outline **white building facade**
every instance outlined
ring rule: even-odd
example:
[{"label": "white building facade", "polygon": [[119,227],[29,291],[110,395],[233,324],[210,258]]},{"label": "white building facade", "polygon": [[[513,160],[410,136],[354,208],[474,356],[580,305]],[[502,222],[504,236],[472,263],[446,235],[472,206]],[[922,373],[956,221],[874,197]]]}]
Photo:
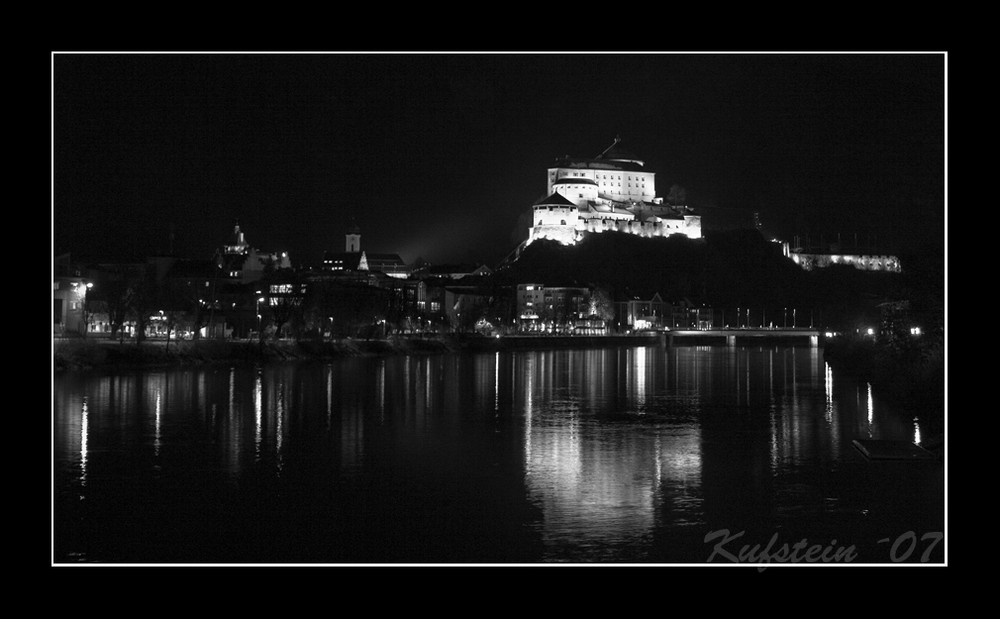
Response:
[{"label": "white building facade", "polygon": [[616,137],[614,144],[593,159],[561,158],[547,172],[547,195],[532,206],[532,220],[525,246],[538,239],[551,239],[567,245],[576,243],[588,234],[615,231],[646,237],[664,237],[679,234],[695,239],[701,238],[701,218],[685,205],[668,204],[656,194],[654,173],[645,169],[643,161],[617,147],[619,141]]}]

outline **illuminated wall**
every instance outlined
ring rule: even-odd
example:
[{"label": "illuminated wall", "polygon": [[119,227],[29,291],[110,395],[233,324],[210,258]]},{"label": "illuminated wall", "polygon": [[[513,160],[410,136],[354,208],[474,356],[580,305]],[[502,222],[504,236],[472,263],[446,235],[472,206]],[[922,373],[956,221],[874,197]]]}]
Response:
[{"label": "illuminated wall", "polygon": [[620,201],[637,200],[652,201],[655,197],[655,173],[631,171],[620,169],[608,163],[597,164],[592,162],[579,165],[603,166],[599,168],[580,169],[573,167],[557,167],[548,169],[548,193],[558,191],[559,185],[573,179],[586,179],[595,183],[594,187],[601,197]]},{"label": "illuminated wall", "polygon": [[898,257],[890,255],[866,255],[844,254],[817,254],[790,252],[789,257],[798,265],[805,270],[810,270],[840,264],[852,266],[860,270],[867,270],[897,272],[901,271]]},{"label": "illuminated wall", "polygon": [[576,228],[579,220],[579,210],[574,206],[535,205],[532,210],[532,225],[530,229],[528,242],[539,239],[547,239],[556,241],[565,245],[574,244],[578,239]]}]

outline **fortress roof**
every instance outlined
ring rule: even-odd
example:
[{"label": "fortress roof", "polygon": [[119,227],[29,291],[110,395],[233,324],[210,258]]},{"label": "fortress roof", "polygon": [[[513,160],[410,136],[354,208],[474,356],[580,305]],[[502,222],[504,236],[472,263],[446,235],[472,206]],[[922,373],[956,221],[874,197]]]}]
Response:
[{"label": "fortress roof", "polygon": [[557,159],[555,167],[561,168],[590,169],[618,170],[623,171],[641,172],[645,171],[642,164],[628,161],[618,160],[571,158],[567,158]]},{"label": "fortress roof", "polygon": [[613,169],[625,171],[643,171],[644,161],[619,146],[620,139],[616,137],[613,143],[598,155],[592,158],[577,158],[566,156],[556,159],[556,167],[603,169]]},{"label": "fortress roof", "polygon": [[533,206],[564,206],[576,207],[574,203],[558,193],[554,193],[535,202]]}]

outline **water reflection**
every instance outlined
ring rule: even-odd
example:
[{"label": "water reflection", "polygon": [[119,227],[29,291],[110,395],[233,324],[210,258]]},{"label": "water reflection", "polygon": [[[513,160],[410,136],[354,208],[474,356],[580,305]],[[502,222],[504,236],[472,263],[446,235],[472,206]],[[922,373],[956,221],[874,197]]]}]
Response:
[{"label": "water reflection", "polygon": [[[254,388],[255,433],[255,460],[259,462],[261,455],[261,445],[263,429],[263,412],[262,389],[262,378],[260,370],[258,370],[255,381]],[[232,394],[232,379],[229,386]]]},{"label": "water reflection", "polygon": [[[552,561],[669,561],[680,549],[698,556],[706,528],[755,523],[811,522],[816,513],[859,500],[844,494],[855,483],[826,479],[854,456],[850,441],[860,436],[920,441],[921,424],[875,410],[871,390],[840,376],[812,349],[793,347],[652,347],[344,359],[333,363],[198,369],[91,377],[57,376],[54,392],[58,536],[62,555],[98,560],[197,557],[213,548],[210,558],[396,560],[429,559]],[[85,491],[91,512],[77,506]]]},{"label": "water reflection", "polygon": [[87,405],[87,399],[85,395],[82,399],[81,414],[80,467],[80,487],[86,487],[87,469],[88,435],[89,431],[88,424],[89,411]]},{"label": "water reflection", "polygon": [[[668,500],[678,523],[697,522],[697,489],[700,478],[699,429],[692,423],[682,398],[658,392],[669,379],[666,372],[667,358],[644,348],[628,350],[601,350],[578,355],[565,351],[539,353],[528,356],[517,374],[525,376],[523,408],[525,421],[525,477],[530,499],[542,509],[543,519],[539,526],[550,560],[607,560],[608,549],[614,549],[615,558],[641,560],[649,548],[660,504]],[[689,379],[686,366],[675,377],[685,381]],[[656,416],[652,424],[645,419]]]}]

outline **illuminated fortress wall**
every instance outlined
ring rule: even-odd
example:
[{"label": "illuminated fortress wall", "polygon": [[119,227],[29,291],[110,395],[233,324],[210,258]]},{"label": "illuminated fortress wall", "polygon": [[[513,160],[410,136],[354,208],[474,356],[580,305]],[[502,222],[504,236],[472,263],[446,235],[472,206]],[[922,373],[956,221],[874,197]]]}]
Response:
[{"label": "illuminated fortress wall", "polygon": [[618,148],[617,138],[610,147],[593,159],[563,158],[547,171],[547,196],[532,205],[532,222],[525,245],[539,239],[553,240],[566,245],[574,244],[589,234],[613,231],[649,238],[666,237],[679,234],[695,239],[702,238],[701,217],[686,206],[665,204],[655,191],[655,173],[645,170],[643,161]]},{"label": "illuminated fortress wall", "polygon": [[789,252],[789,257],[798,265],[805,270],[811,270],[815,268],[822,268],[837,264],[852,266],[860,270],[869,270],[899,272],[901,269],[898,257],[890,255],[866,255],[844,254],[820,254]]}]

